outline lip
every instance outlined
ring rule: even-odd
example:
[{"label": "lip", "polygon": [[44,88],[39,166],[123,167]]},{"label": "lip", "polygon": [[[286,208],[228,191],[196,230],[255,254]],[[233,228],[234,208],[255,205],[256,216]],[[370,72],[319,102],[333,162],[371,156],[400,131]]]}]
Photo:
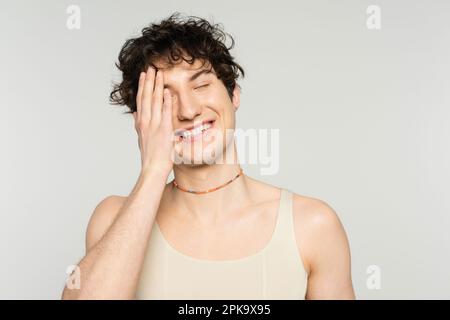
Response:
[{"label": "lip", "polygon": [[199,134],[188,139],[183,139],[182,136],[182,132],[186,130],[186,129],[176,130],[179,134],[179,138],[178,136],[180,142],[185,142],[187,143],[194,142],[201,139],[205,136],[208,135],[211,130],[211,129],[215,128],[215,120],[206,120],[194,126],[191,126],[190,129],[187,129],[188,130],[198,127],[206,123],[211,123],[211,126],[206,130]]}]

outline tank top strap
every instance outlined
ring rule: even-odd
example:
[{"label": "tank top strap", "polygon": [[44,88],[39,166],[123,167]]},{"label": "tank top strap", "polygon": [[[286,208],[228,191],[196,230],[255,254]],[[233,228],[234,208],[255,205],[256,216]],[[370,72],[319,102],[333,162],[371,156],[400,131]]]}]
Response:
[{"label": "tank top strap", "polygon": [[277,221],[273,236],[272,242],[272,246],[276,249],[286,248],[286,245],[291,246],[295,243],[295,238],[293,226],[293,196],[292,192],[286,189],[282,188],[279,203]]}]

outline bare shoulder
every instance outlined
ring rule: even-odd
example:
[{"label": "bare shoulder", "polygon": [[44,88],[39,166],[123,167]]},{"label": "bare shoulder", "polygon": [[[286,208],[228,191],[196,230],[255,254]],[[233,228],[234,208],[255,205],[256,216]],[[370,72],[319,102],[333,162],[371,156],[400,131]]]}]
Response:
[{"label": "bare shoulder", "polygon": [[316,227],[321,227],[319,228],[327,227],[336,228],[340,223],[338,215],[332,207],[328,203],[323,200],[293,193],[293,212],[294,216],[299,217],[299,223],[304,223],[313,228]]},{"label": "bare shoulder", "polygon": [[323,200],[293,193],[293,206],[294,226],[295,234],[300,253],[307,273],[310,274],[314,262],[319,260],[317,255],[324,255],[327,250],[334,250],[336,246],[347,247],[347,238],[342,224],[336,212],[328,203]]},{"label": "bare shoulder", "polygon": [[115,195],[111,195],[106,197],[99,202],[95,208],[89,220],[86,232],[86,252],[94,246],[103,236],[112,224],[127,198],[127,197]]}]

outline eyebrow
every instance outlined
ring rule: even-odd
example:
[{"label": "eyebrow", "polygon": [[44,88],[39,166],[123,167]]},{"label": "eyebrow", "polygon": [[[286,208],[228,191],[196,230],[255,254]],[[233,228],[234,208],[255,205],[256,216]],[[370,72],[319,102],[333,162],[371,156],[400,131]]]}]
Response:
[{"label": "eyebrow", "polygon": [[[203,74],[215,74],[215,72],[211,69],[203,69],[195,73],[191,76],[189,77],[188,81],[191,82],[195,80],[200,76]],[[168,84],[166,84],[165,83],[164,88],[170,88],[172,87]]]},{"label": "eyebrow", "polygon": [[205,74],[213,73],[214,75],[214,71],[213,71],[209,69],[203,69],[193,74],[189,79],[189,81],[193,81],[199,77],[200,75]]}]

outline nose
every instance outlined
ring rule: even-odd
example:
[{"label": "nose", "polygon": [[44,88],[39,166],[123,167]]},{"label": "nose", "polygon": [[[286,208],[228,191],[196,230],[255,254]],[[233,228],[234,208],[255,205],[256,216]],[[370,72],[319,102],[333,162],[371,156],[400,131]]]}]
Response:
[{"label": "nose", "polygon": [[176,102],[175,104],[177,108],[177,116],[180,121],[185,120],[195,119],[197,115],[201,114],[201,110],[202,108],[199,102],[187,93],[179,92],[175,100]]}]

